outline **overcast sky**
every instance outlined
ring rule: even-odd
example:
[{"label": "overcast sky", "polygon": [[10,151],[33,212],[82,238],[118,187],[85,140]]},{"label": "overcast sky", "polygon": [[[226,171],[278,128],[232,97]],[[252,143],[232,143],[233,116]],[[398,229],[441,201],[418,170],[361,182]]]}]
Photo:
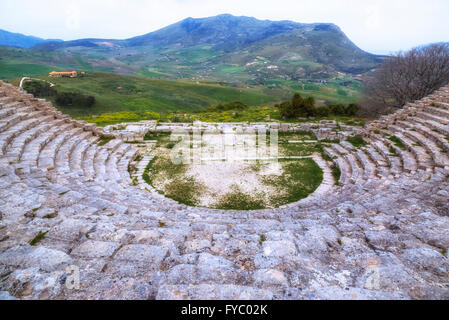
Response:
[{"label": "overcast sky", "polygon": [[0,0],[0,29],[46,38],[54,38],[69,40],[90,37],[122,39],[148,33],[188,17],[200,18],[225,13],[250,16],[260,19],[281,20],[289,20],[308,23],[315,22],[331,22],[337,24],[356,45],[369,52],[383,54],[408,49],[417,45],[443,41],[449,42],[449,0],[274,0],[113,0]]}]

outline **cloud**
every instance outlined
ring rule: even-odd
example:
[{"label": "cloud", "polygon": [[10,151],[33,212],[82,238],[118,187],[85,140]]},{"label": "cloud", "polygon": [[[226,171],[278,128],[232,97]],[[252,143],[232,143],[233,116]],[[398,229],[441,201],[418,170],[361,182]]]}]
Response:
[{"label": "cloud", "polygon": [[370,30],[378,30],[381,24],[380,17],[380,9],[378,5],[375,6],[370,6],[366,8],[367,17],[366,18],[365,23],[365,27]]},{"label": "cloud", "polygon": [[78,30],[80,27],[80,23],[81,9],[78,3],[70,3],[67,8],[66,11],[66,27],[70,30],[75,31],[73,30]]}]

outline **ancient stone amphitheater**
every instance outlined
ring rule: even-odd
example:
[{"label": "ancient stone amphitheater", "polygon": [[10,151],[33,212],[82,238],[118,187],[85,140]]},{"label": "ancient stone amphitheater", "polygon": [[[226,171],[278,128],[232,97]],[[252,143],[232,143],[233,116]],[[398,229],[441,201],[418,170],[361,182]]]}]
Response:
[{"label": "ancient stone amphitheater", "polygon": [[[341,168],[340,186],[332,186],[327,193],[281,209],[239,212],[188,207],[133,186],[127,167],[138,150],[116,138],[104,145],[96,143],[104,132],[100,128],[78,121],[60,113],[47,102],[35,99],[6,83],[0,83],[0,297],[29,299],[449,299],[449,260],[447,256],[449,245],[449,85],[420,101],[409,104],[397,112],[367,125],[364,136],[369,145],[356,149],[346,142],[331,145],[325,150]],[[67,280],[71,275],[67,266],[79,267],[80,287],[67,286]],[[404,145],[400,148],[387,138],[388,134],[396,136]]]}]

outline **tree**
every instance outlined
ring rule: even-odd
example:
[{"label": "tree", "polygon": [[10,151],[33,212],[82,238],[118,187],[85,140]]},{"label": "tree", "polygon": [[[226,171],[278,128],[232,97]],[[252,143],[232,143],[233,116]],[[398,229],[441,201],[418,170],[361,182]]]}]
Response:
[{"label": "tree", "polygon": [[307,97],[307,98],[303,100],[303,105],[302,107],[307,117],[311,117],[315,116],[316,111],[315,106],[315,101],[314,97]]},{"label": "tree", "polygon": [[279,105],[279,110],[281,117],[288,119],[294,118],[295,116],[295,111],[293,107],[291,102],[287,101],[283,102]]},{"label": "tree", "polygon": [[329,106],[330,112],[331,114],[336,115],[345,115],[345,106],[342,104],[333,104]]},{"label": "tree", "polygon": [[374,71],[372,75],[367,78],[365,85],[365,94],[362,109],[363,114],[370,116],[376,115],[394,110],[403,106],[408,102],[421,99],[449,82],[449,43],[444,43],[415,48],[405,53],[401,52],[395,55],[388,57],[378,69]]},{"label": "tree", "polygon": [[306,116],[307,114],[303,107],[304,107],[304,101],[302,97],[299,93],[295,93],[292,98],[291,105],[292,109],[292,117]]},{"label": "tree", "polygon": [[92,107],[95,103],[95,97],[91,96],[86,96],[79,93],[73,92],[64,92],[60,93],[57,93],[55,101],[60,106],[67,106],[88,107],[86,108]]},{"label": "tree", "polygon": [[52,96],[56,94],[56,92],[51,86],[51,85],[43,81],[36,81],[32,80],[34,81],[28,81],[24,83],[23,87],[28,93],[32,94],[36,97],[43,98]]},{"label": "tree", "polygon": [[310,117],[315,116],[316,111],[315,104],[315,99],[312,97],[303,98],[299,93],[295,93],[290,101],[286,101],[278,105],[279,110],[282,117],[289,119],[300,117]]},{"label": "tree", "polygon": [[360,109],[358,104],[352,103],[345,107],[345,115],[351,116],[355,116],[358,113],[359,109]]}]

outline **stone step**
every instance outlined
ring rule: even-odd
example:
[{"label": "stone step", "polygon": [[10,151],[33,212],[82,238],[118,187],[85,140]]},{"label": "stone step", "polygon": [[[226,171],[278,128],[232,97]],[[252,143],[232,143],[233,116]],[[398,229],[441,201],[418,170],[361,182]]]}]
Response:
[{"label": "stone step", "polygon": [[416,113],[416,117],[421,118],[426,120],[430,120],[438,123],[444,125],[449,125],[449,119],[445,118],[432,114],[425,112],[424,112],[421,111]]},{"label": "stone step", "polygon": [[419,118],[415,118],[410,119],[410,122],[420,124],[429,128],[436,131],[449,136],[449,126],[446,126],[439,123],[431,120],[427,120]]},{"label": "stone step", "polygon": [[48,143],[42,150],[39,156],[38,163],[39,168],[48,169],[55,169],[56,164],[55,159],[57,153],[62,144],[68,139],[69,139],[75,135],[79,135],[83,132],[83,128],[74,128],[69,131],[65,131],[60,133],[57,137]]},{"label": "stone step", "polygon": [[4,155],[6,151],[6,149],[10,142],[17,136],[22,134],[23,133],[39,124],[40,122],[39,118],[29,118],[31,119],[24,120],[12,126],[8,129],[0,134],[0,150],[2,155]]},{"label": "stone step", "polygon": [[449,103],[445,102],[440,102],[434,101],[432,105],[435,107],[440,108],[447,110],[449,110]]},{"label": "stone step", "polygon": [[49,116],[47,120],[41,123],[35,127],[30,129],[23,133],[17,136],[12,140],[7,148],[6,157],[12,157],[14,161],[18,161],[21,157],[24,151],[24,149],[28,143],[36,138],[41,134],[48,131],[52,126],[58,126],[62,123],[59,121],[55,121],[53,117]]},{"label": "stone step", "polygon": [[436,108],[431,106],[427,106],[424,110],[429,113],[436,115],[436,116],[448,119],[449,117],[449,110],[448,110],[441,108]]},{"label": "stone step", "polygon": [[93,134],[86,131],[78,135],[73,136],[65,141],[60,147],[57,154],[55,156],[55,165],[58,171],[62,174],[72,172],[70,165],[70,161],[73,153],[76,147],[83,141],[89,139],[87,138]]},{"label": "stone step", "polygon": [[[362,166],[354,155],[351,150],[348,150],[341,145],[336,144],[332,144],[331,148],[332,148],[337,152],[344,158],[346,159],[351,169],[351,182],[355,184],[358,180],[363,178],[363,170]],[[354,150],[355,150],[353,146],[349,144],[348,148],[352,148]]]},{"label": "stone step", "polygon": [[331,148],[325,147],[324,150],[329,157],[331,157],[338,167],[340,169],[341,173],[340,180],[338,181],[339,185],[343,186],[351,182],[351,174],[352,176],[351,168],[346,159],[341,156],[338,152]]},{"label": "stone step", "polygon": [[53,126],[47,131],[43,133],[36,138],[25,146],[24,151],[20,160],[25,163],[31,166],[37,166],[39,155],[43,148],[58,135],[62,132],[67,131],[73,128],[70,124],[64,122],[57,126]]},{"label": "stone step", "polygon": [[390,126],[391,132],[387,132],[392,136],[390,137],[395,137],[401,141],[404,146],[403,148],[397,146],[392,142],[388,142],[390,146],[395,149],[397,154],[400,154],[403,164],[405,172],[414,172],[418,168],[423,169],[432,168],[432,163],[431,159],[424,148],[422,148],[404,134],[405,130],[398,126]]},{"label": "stone step", "polygon": [[99,137],[90,135],[87,139],[80,141],[75,148],[70,158],[70,168],[72,172],[83,171],[82,167],[83,159],[85,158],[85,154],[90,145],[94,145],[99,141]]},{"label": "stone step", "polygon": [[376,166],[366,155],[362,150],[357,150],[355,153],[357,160],[361,163],[364,170],[363,177],[364,180],[368,180],[376,177]]},{"label": "stone step", "polygon": [[381,141],[377,140],[378,141],[372,141],[373,146],[379,154],[381,154],[383,158],[387,160],[387,163],[390,169],[390,173],[395,176],[401,173],[402,171],[402,166],[400,161],[399,158],[392,155],[388,147]]},{"label": "stone step", "polygon": [[445,137],[445,136],[441,134],[436,130],[432,130],[427,127],[422,125],[418,123],[413,123],[413,127],[415,130],[428,138],[433,140],[436,144],[440,145],[442,149],[447,150],[445,151],[449,153],[449,142]]},{"label": "stone step", "polygon": [[445,151],[432,140],[427,138],[423,135],[416,131],[407,131],[407,135],[413,139],[421,145],[427,150],[427,153],[431,155],[434,163],[436,166],[443,167],[449,166],[449,160],[448,156],[441,151]]}]

